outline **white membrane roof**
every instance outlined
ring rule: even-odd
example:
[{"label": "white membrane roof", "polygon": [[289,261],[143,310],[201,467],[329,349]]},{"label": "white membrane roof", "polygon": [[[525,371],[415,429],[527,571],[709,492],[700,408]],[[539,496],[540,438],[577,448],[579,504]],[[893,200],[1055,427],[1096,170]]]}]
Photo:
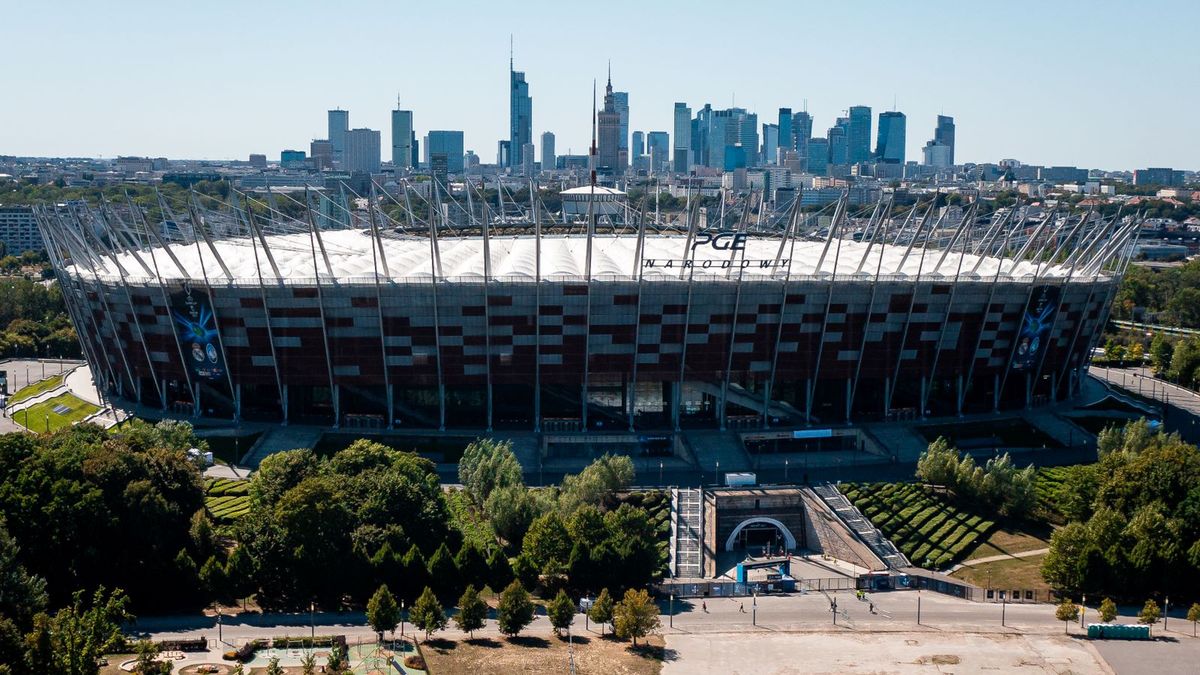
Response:
[{"label": "white membrane roof", "polygon": [[[781,261],[777,261],[780,239],[754,234],[747,235],[742,251],[715,247],[702,235],[689,253],[684,234],[646,234],[642,270],[645,280],[689,278],[685,263],[690,260],[696,278],[781,278],[788,273],[793,278],[826,277],[833,273],[839,278],[884,276],[935,279],[993,279],[1001,265],[1001,278],[1031,279],[1038,269],[1035,263],[949,252],[914,246],[905,257],[907,247],[875,244],[867,253],[868,243],[836,238],[825,251],[825,241],[796,240],[785,245]],[[365,230],[332,230],[321,232],[334,278],[343,279],[372,279],[376,271],[371,235]],[[165,280],[186,278],[220,283],[228,280],[207,244],[169,243],[169,247],[184,268],[182,272],[159,246],[138,255]],[[313,244],[308,233],[268,235],[266,239],[283,281],[297,283],[330,276],[318,246],[314,265]],[[490,236],[491,278],[515,281],[534,280],[537,271],[536,238],[532,235]],[[382,240],[390,278],[401,281],[428,280],[433,273],[429,238],[387,235]],[[587,240],[582,234],[554,234],[541,238],[541,278],[584,277]],[[593,236],[592,277],[637,277],[636,234],[606,234]],[[484,277],[484,243],[481,236],[439,238],[441,268],[438,277],[467,282]],[[263,280],[277,281],[261,245],[247,237],[218,240],[215,245],[235,281],[256,284],[261,273]],[[148,276],[131,252],[115,255],[129,280]],[[118,279],[119,269],[109,257],[95,272],[104,279]],[[1043,266],[1041,277],[1060,278],[1069,274],[1069,268]],[[93,276],[92,269],[77,263],[68,272],[86,277]],[[728,237],[716,243],[728,247]],[[378,264],[378,273],[383,276],[383,264]]]}]

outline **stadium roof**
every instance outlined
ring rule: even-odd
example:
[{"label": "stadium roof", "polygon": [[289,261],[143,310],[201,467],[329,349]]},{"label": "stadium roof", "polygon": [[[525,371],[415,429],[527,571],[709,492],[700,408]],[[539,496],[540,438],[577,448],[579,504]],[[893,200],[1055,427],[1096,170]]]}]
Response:
[{"label": "stadium roof", "polygon": [[[777,262],[780,238],[750,234],[742,251],[716,248],[702,236],[689,255],[684,234],[655,234],[646,234],[642,269],[646,280],[688,278],[683,262],[693,260],[695,278],[738,278],[740,271],[744,279],[827,276],[836,271],[836,279],[879,276],[954,280],[957,273],[962,280],[991,280],[1002,263],[1002,278],[1033,279],[1037,269],[1035,263],[937,250],[916,246],[905,256],[907,246],[874,245],[864,260],[868,245],[848,239],[835,240],[825,251],[825,241],[796,239],[785,246],[781,262]],[[166,280],[186,278],[219,284],[229,281],[208,246],[173,242],[169,248],[183,268],[182,272],[159,246],[140,252],[141,259]],[[334,278],[372,280],[376,268],[370,231],[350,229],[325,231],[321,234]],[[269,235],[266,239],[283,283],[311,283],[318,272],[323,279],[331,277],[318,248],[314,265],[314,246],[308,233]],[[531,235],[490,236],[492,278],[513,281],[533,281],[536,273],[536,238]],[[427,280],[433,275],[429,238],[391,235],[381,238],[390,278],[399,281]],[[259,275],[270,284],[279,282],[258,241],[243,237],[218,240],[213,243],[234,280],[240,283],[258,283]],[[633,234],[601,234],[593,237],[592,277],[637,277],[637,236]],[[439,238],[440,278],[467,282],[483,278],[483,239],[479,236]],[[584,277],[587,237],[578,234],[542,236],[541,278]],[[129,281],[146,275],[142,264],[128,251],[115,254]],[[95,270],[103,278],[117,280],[121,270],[106,256],[103,265]],[[1070,269],[1055,266],[1042,269],[1042,277],[1064,277]],[[92,271],[79,264],[70,272],[90,278]]]}]

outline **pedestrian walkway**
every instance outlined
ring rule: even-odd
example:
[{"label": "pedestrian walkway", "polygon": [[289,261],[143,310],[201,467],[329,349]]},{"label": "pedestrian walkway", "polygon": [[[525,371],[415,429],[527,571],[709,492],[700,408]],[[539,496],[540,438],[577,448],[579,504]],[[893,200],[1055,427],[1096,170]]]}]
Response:
[{"label": "pedestrian walkway", "polygon": [[703,535],[703,492],[699,489],[673,489],[671,509],[672,518],[671,537],[671,569],[673,577],[694,579],[703,577],[702,539]]},{"label": "pedestrian walkway", "polygon": [[951,567],[945,574],[950,574],[964,567],[970,567],[982,564],[1002,561],[1007,560],[1034,557],[1049,553],[1049,548],[1040,548],[1032,550],[1012,553],[1001,554],[966,560]]}]

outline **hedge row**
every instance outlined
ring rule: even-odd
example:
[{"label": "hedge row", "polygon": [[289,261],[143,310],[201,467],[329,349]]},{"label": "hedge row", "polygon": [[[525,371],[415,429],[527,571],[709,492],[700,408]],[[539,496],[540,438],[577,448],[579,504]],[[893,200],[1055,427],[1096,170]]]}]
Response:
[{"label": "hedge row", "polygon": [[996,525],[992,520],[960,509],[940,495],[920,485],[904,483],[847,484],[842,490],[846,497],[915,564],[941,568],[963,557],[982,537],[986,537]]}]

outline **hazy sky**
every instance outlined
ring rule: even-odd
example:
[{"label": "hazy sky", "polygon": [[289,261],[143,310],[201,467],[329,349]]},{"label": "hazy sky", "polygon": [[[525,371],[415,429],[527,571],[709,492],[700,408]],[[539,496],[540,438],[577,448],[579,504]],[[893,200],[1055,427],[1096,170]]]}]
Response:
[{"label": "hazy sky", "polygon": [[59,156],[151,155],[178,158],[243,158],[255,151],[277,160],[282,148],[308,149],[309,139],[326,137],[326,109],[349,109],[351,126],[381,129],[385,160],[391,157],[389,114],[400,94],[402,107],[413,110],[419,137],[431,129],[463,129],[467,147],[494,163],[497,139],[508,137],[508,34],[516,39],[516,68],[526,71],[534,104],[534,140],[546,129],[556,134],[558,154],[585,152],[588,143],[593,79],[603,91],[606,61],[611,58],[615,89],[630,91],[631,130],[671,130],[673,102],[726,107],[732,102],[758,113],[760,122],[775,121],[779,106],[808,107],[820,136],[849,105],[866,104],[877,114],[896,106],[907,115],[907,159],[918,159],[939,111],[956,118],[958,162],[1015,158],[1026,163],[1120,169],[1154,166],[1200,169],[1200,53],[1194,40],[1200,9],[1198,0],[986,2],[753,2],[746,1],[636,2],[339,2],[55,2],[9,3],[0,30],[0,154]]}]

